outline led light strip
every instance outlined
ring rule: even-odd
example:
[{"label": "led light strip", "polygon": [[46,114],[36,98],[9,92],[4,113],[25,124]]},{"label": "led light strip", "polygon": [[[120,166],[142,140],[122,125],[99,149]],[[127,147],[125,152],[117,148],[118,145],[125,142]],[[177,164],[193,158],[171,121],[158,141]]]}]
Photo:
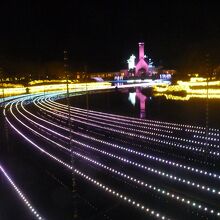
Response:
[{"label": "led light strip", "polygon": [[[100,143],[105,144],[108,146],[116,148],[127,152],[132,153],[145,158],[169,165],[184,169],[187,171],[190,171],[196,174],[200,174],[205,176],[209,176],[215,178],[220,179],[220,175],[196,168],[181,164],[182,163],[175,162],[171,160],[167,160],[162,158],[147,154],[143,152],[133,150],[133,149],[126,147],[122,147],[116,144],[113,144],[109,142],[90,136],[78,132],[70,131],[74,134]],[[54,123],[52,123],[33,114],[25,109],[23,104],[24,100],[22,101],[21,102],[21,106],[24,111],[30,115],[46,123],[59,128],[63,130],[69,131],[68,129],[58,125]],[[26,119],[35,123],[35,122],[28,117],[25,116],[17,109]]]},{"label": "led light strip", "polygon": [[[83,143],[72,139],[72,143],[73,142],[82,146],[100,153],[116,159],[123,162],[123,163],[127,163],[139,168],[141,168],[147,171],[148,172],[153,173],[160,176],[167,178],[174,181],[179,182],[183,184],[189,185],[200,190],[204,190],[208,192],[212,192],[212,194],[219,195],[220,195],[220,191],[217,191],[216,189],[196,183],[180,177],[175,176],[171,174],[166,173],[162,171],[149,167],[144,165],[127,159],[110,153],[106,151],[102,150],[96,148]],[[68,139],[68,137],[66,137],[50,129],[45,127],[46,126],[38,125],[50,131],[53,133],[65,138],[66,139]]]},{"label": "led light strip", "polygon": [[[150,125],[145,121],[150,121],[151,126],[163,126],[169,129],[179,130],[183,130],[182,127],[184,126],[181,124],[178,125],[182,128],[180,128],[175,126],[175,123],[169,123],[165,122],[161,123],[158,124],[158,121],[152,120],[144,120],[144,123],[142,119],[141,120],[136,118],[129,117],[117,115],[106,113],[89,110],[89,111],[82,109],[74,107],[71,107],[71,109],[77,109],[81,111],[88,111],[91,115],[93,111],[94,112],[100,116],[100,114],[103,118],[103,115],[107,115],[107,117],[113,116],[118,118],[116,119],[119,120],[124,120],[129,119],[126,121],[134,123]],[[62,104],[61,104],[52,100],[51,99],[52,96],[49,96],[45,98],[48,99],[56,104],[56,106],[59,105],[63,107],[64,108],[67,106]],[[206,132],[200,131],[189,129],[184,129],[185,132],[190,130],[191,132],[193,131],[197,133],[202,133],[206,134]],[[218,134],[211,132],[209,132],[209,135],[218,136],[220,136],[218,132]],[[167,126],[163,124],[171,124],[171,126]],[[195,126],[197,130],[200,127],[196,126]],[[187,125],[186,126],[192,127],[194,126]],[[217,130],[215,129],[209,129],[212,130]]]},{"label": "led light strip", "polygon": [[[156,121],[153,121],[149,123],[144,120],[139,121],[139,119],[135,118],[129,117],[118,115],[107,113],[95,111],[82,109],[80,108],[75,107],[71,107],[72,110],[78,110],[84,112],[89,112],[89,114],[97,115],[101,117],[108,117],[106,118],[112,117],[117,118],[117,120],[125,121],[134,123],[135,124],[140,124],[154,126],[160,126],[162,128],[168,128],[173,129],[176,127],[169,127],[165,126],[163,127],[162,125],[158,125],[154,123]],[[53,103],[57,106],[59,106],[63,108],[66,108],[67,106],[63,104],[56,102],[51,99],[52,96],[48,96],[44,99],[47,100],[48,100]]]},{"label": "led light strip", "polygon": [[[171,139],[177,141],[181,141],[189,143],[201,144],[207,147],[209,146],[217,148],[220,148],[219,145],[214,144],[210,144],[206,142],[201,142],[188,139],[184,138],[177,137],[160,134],[158,133],[146,132],[142,130],[140,130],[129,128],[130,125],[131,127],[131,122],[130,124],[119,122],[128,126],[126,127],[121,127],[116,125],[116,126],[113,125],[114,123],[115,119],[113,118],[112,118],[114,121],[108,120],[107,121],[112,122],[110,123],[110,127],[113,127],[111,126],[117,127],[121,128],[125,130],[131,130],[135,132],[139,132],[144,134],[147,133],[154,136],[163,136],[161,137]],[[97,123],[97,121],[91,120],[87,118],[83,114],[79,113],[82,117],[78,118],[81,120],[92,121],[96,123]],[[53,105],[48,107],[54,107],[54,109],[59,109],[59,112],[63,112],[63,110]],[[99,121],[103,119],[96,117],[92,117],[98,119],[98,123],[101,124],[103,124],[103,123]],[[74,111],[74,118],[76,118],[76,116],[75,114],[79,114]],[[153,129],[156,131],[160,131],[160,129]],[[109,122],[108,124],[104,123],[104,124],[109,126]],[[67,115],[67,112],[63,114]],[[210,138],[210,140],[213,140],[213,138]],[[106,121],[107,120],[105,118],[104,120]]]},{"label": "led light strip", "polygon": [[[149,137],[143,135],[139,135],[129,132],[127,132],[115,129],[109,128],[105,126],[102,126],[84,121],[76,119],[76,115],[73,119],[75,121],[88,125],[106,130],[107,130],[125,135],[125,134],[130,136],[132,137],[136,137],[138,138],[147,140],[160,143],[162,144],[166,144],[171,145],[177,148],[181,148],[202,153],[206,153],[206,151],[207,150],[196,147],[189,146],[178,143],[171,142],[166,140],[161,140],[157,138]],[[56,113],[52,111],[51,112],[52,108],[48,107],[45,107],[43,103],[38,102],[38,105],[34,99],[34,104],[39,108],[50,113],[59,117],[67,119],[67,117]],[[209,151],[208,154],[214,155],[219,157],[220,153],[215,151]],[[156,132],[155,135],[157,135]],[[41,107],[42,106],[44,107]],[[49,109],[51,110],[48,110]],[[162,136],[163,138],[163,135]]]},{"label": "led light strip", "polygon": [[[158,139],[153,139],[153,141],[157,141],[157,142],[162,143],[162,141],[160,139],[158,140]],[[216,154],[218,156],[218,152],[212,152],[213,151],[209,152],[211,154],[215,155]],[[177,144],[175,146],[180,146],[181,148],[185,148],[185,146],[182,146],[182,144]],[[164,141],[165,144],[168,144],[171,143],[172,144],[172,142]],[[197,149],[192,149],[193,150],[197,151]],[[114,132],[114,130],[112,130]],[[150,141],[152,141],[152,139]],[[56,115],[56,114],[55,114]],[[61,117],[61,116],[60,117]],[[104,128],[105,129],[105,128]],[[190,149],[191,149],[191,148]]]},{"label": "led light strip", "polygon": [[[132,123],[117,122],[117,118],[115,117],[111,117],[112,120],[103,118],[102,117],[90,116],[89,114],[89,118],[86,118],[85,115],[87,113],[83,114],[76,110],[77,111],[73,111],[74,113],[74,118],[76,117],[80,119],[80,120],[89,121],[100,124],[104,124],[106,126],[121,128],[121,129],[126,130],[137,132],[145,134],[149,134],[155,136],[161,137],[174,140],[176,141],[180,141],[193,144],[199,144],[207,147],[211,146],[210,147],[220,148],[218,144],[213,144],[205,142],[187,139],[185,138],[171,136],[158,133],[154,133],[141,130],[132,128],[131,129]],[[58,112],[61,112],[66,115],[68,114],[67,111],[60,108],[54,105],[55,104],[50,105],[52,103],[50,102],[46,101],[43,103],[48,103],[49,105],[46,105],[51,108],[52,106],[54,109],[58,109]],[[151,130],[158,131],[162,131],[163,133],[163,130],[155,128]],[[122,126],[114,125],[118,123],[121,124],[126,125],[126,127]],[[215,138],[208,138],[213,141],[211,142],[216,141],[218,140]],[[110,123],[101,122],[102,121],[112,122],[109,124]],[[168,133],[172,133],[171,131],[167,130]],[[80,115],[83,117],[77,116],[75,115]],[[148,127],[142,127],[146,129]]]},{"label": "led light strip", "polygon": [[[141,130],[129,128],[121,126],[113,125],[115,126],[113,127],[117,127],[125,130],[131,130],[137,132],[146,133],[151,135],[162,136],[163,138],[166,137],[172,139],[177,139],[176,137],[165,135],[160,134],[158,133],[148,132],[144,132]],[[109,125],[109,122],[108,124],[101,122],[99,121],[104,119],[100,118],[96,118],[98,117],[95,118],[100,120],[96,121],[98,120],[94,120],[90,119],[91,117],[88,119],[87,117],[87,120],[92,121],[96,123],[100,123],[105,125]],[[77,113],[78,115],[80,114],[75,112],[74,117],[78,117],[80,120],[84,119],[85,121],[85,118],[84,117],[76,116]],[[178,140],[182,141],[186,141],[187,143],[187,139],[179,138],[178,139]],[[46,106],[49,108],[50,108],[52,107],[50,105],[46,104],[43,105]],[[65,114],[66,114],[68,113],[64,113],[63,108],[62,111],[57,110],[59,111],[58,112]],[[57,106],[52,106],[53,107],[56,109],[62,109],[57,107],[55,107]],[[116,120],[116,118],[113,119]],[[114,122],[110,123],[112,124]],[[48,102],[43,102],[46,103]],[[110,125],[112,126],[114,126],[112,125]]]},{"label": "led light strip", "polygon": [[[188,132],[192,132],[200,134],[202,134],[206,135],[206,131],[197,130],[187,129],[185,130]],[[209,132],[208,135],[211,136],[220,136],[220,134],[218,133]]]},{"label": "led light strip", "polygon": [[220,191],[210,187],[196,183],[192,181],[179,177],[176,176],[159,170],[133,161],[117,155],[107,152],[103,150],[100,150],[96,148],[80,142],[75,140],[72,140],[73,142],[90,149],[100,153],[116,159],[124,163],[127,163],[132,165],[135,167],[140,168],[154,174],[167,178],[170,180],[191,186],[200,190],[204,190],[208,192],[211,192],[216,195],[220,196]]},{"label": "led light strip", "polygon": [[[120,120],[134,123],[150,125],[151,126],[157,126],[170,129],[179,130],[183,130],[180,128],[176,128],[172,122],[172,126],[160,125],[159,126],[156,122],[158,121],[149,120],[145,120],[141,119],[141,121],[138,119],[130,117],[116,115],[102,112],[95,111],[82,109],[83,108],[71,107],[71,109],[76,110],[94,115],[98,115],[102,117],[104,117],[111,118],[111,116],[115,116],[113,118],[117,118],[117,120]],[[67,108],[67,106],[63,104],[56,102],[55,103],[52,99],[51,101],[51,96],[49,96],[45,98],[45,100],[49,100],[52,104],[53,102],[55,106],[59,106],[63,108]],[[219,134],[214,133],[210,133],[210,135],[219,136]],[[198,132],[195,130],[189,130],[191,131]],[[149,123],[145,121],[150,121],[150,123]],[[205,134],[207,132],[201,132]],[[188,131],[188,129],[187,129],[184,131]]]},{"label": "led light strip", "polygon": [[[81,123],[91,125],[91,126],[101,128],[106,130],[110,130],[110,131],[119,133],[124,134],[131,136],[140,138],[145,139],[152,141],[155,141],[161,143],[168,144],[174,146],[178,148],[183,148],[188,150],[193,151],[204,153],[206,151],[199,148],[190,147],[180,144],[178,144],[164,140],[162,140],[154,138],[147,137],[142,135],[138,135],[131,133],[126,132],[118,130],[105,127],[99,125],[95,125],[91,123],[86,122],[82,122],[82,120],[80,120],[74,119],[77,121]],[[42,108],[37,104],[36,104],[34,100],[35,105],[42,109],[55,115],[57,115],[57,114],[52,111],[46,110],[44,106],[44,108]],[[210,150],[209,154],[213,154],[214,155],[219,156],[219,152],[211,151]],[[64,119],[68,118],[64,116],[58,114],[59,117],[66,118]],[[47,108],[51,109],[52,108],[48,107]],[[38,103],[41,105],[43,104]]]},{"label": "led light strip", "polygon": [[[129,126],[136,127],[140,129],[148,130],[160,131],[166,133],[173,133],[173,131],[171,131],[166,128],[160,129],[162,128],[153,128],[156,127],[153,123],[148,123],[147,125],[149,126],[136,125],[135,123],[131,123],[131,121],[126,120],[111,116],[99,115],[92,113],[88,112],[89,117],[96,119],[102,120],[113,123],[126,125]],[[62,110],[66,112],[68,112],[65,105],[64,104],[65,108],[63,106],[61,107],[60,108],[57,102],[48,101],[46,97],[44,101],[44,102],[50,104],[48,105],[53,106],[57,109]],[[88,115],[87,114],[86,110],[82,109],[78,110],[78,108],[75,109],[70,111],[73,113],[76,113],[82,116]],[[114,121],[111,120],[113,119]],[[41,100],[42,102],[42,99]],[[130,123],[127,123],[128,122]]]},{"label": "led light strip", "polygon": [[[192,137],[196,138],[208,140],[208,141],[219,142],[220,140],[219,138],[208,137],[199,135],[195,135]],[[218,145],[218,147],[219,147],[219,146]]]},{"label": "led light strip", "polygon": [[[207,129],[205,127],[197,126],[188,125],[177,123],[173,123],[161,121],[155,120],[140,119],[131,117],[118,115],[107,113],[95,111],[89,110],[91,112],[97,113],[101,115],[113,116],[117,116],[118,118],[122,118],[130,120],[130,121],[133,120],[141,123],[148,122],[163,125],[169,125],[171,129],[175,126],[176,128],[177,126],[177,130],[179,130],[183,128],[187,128],[199,130],[203,130]],[[218,129],[213,128],[209,128],[210,131],[213,131],[220,132],[220,130]],[[65,105],[58,103],[61,105],[65,106]],[[71,107],[72,109],[76,107]],[[48,96],[49,98],[52,96]],[[56,104],[58,104],[57,101]],[[219,132],[218,135],[219,137]],[[78,109],[80,109],[79,107]],[[179,127],[181,128],[178,128]]]},{"label": "led light strip", "polygon": [[[109,127],[109,123],[104,122],[102,121],[107,121],[109,122],[110,120],[98,118],[99,117],[93,117],[94,119],[92,119],[91,117],[87,118],[85,118],[85,115],[78,113],[74,112],[74,118],[76,118],[76,117],[80,120],[85,120],[100,124],[102,124],[106,126],[108,125]],[[122,128],[120,129],[129,130],[135,131],[140,133],[153,135],[153,133],[152,132],[140,130],[132,128],[125,127],[118,125],[114,124],[114,122],[110,121],[112,122],[110,126],[113,127]],[[54,106],[50,106],[47,104],[43,105],[46,106],[47,106],[51,108],[52,107],[58,111],[56,112],[59,112],[65,115],[66,115],[69,113],[62,111],[56,109],[60,109],[62,108],[58,108]],[[153,129],[156,131],[161,131],[158,129]],[[126,123],[125,123],[123,124],[130,125]],[[98,121],[96,120],[95,119],[99,119]],[[161,135],[159,134],[158,134],[159,136]],[[81,115],[83,116],[78,116]],[[44,103],[46,103],[45,101]]]},{"label": "led light strip", "polygon": [[162,158],[147,154],[143,152],[137,151],[127,147],[122,147],[116,144],[113,144],[109,142],[96,138],[90,136],[75,132],[71,132],[75,134],[83,137],[106,145],[115,148],[131,153],[132,153],[139,156],[155,161],[168,165],[173,166],[179,168],[185,169],[186,171],[190,171],[196,174],[203,174],[204,176],[208,176],[220,179],[220,175],[213,173],[200,169],[185,165],[184,165],[180,163],[174,162],[171,160],[164,159]]},{"label": "led light strip", "polygon": [[42,218],[41,216],[36,210],[30,202],[14,182],[12,179],[7,173],[4,168],[0,165],[0,170],[4,175],[7,179],[10,184],[16,192],[23,202],[28,208],[35,217],[36,219],[43,220],[43,216]]},{"label": "led light strip", "polygon": [[[179,201],[180,203],[184,203],[188,205],[203,211],[208,212],[211,214],[213,214],[219,216],[220,214],[220,213],[208,208],[205,206],[185,198],[174,194],[154,186],[146,183],[133,177],[105,165],[81,154],[76,152],[73,152],[75,155],[84,159],[113,173],[118,175],[135,183],[139,185],[154,191],[175,200]],[[70,150],[59,144],[53,141],[41,134],[32,129],[25,124],[22,125],[24,125],[30,129],[33,132],[41,136],[45,139],[67,151],[70,152]],[[16,103],[16,107],[17,105],[19,103]]]},{"label": "led light strip", "polygon": [[103,164],[81,154],[74,152],[74,154],[84,159],[113,173],[118,175],[135,183],[141,186],[150,190],[152,190],[160,194],[161,195],[168,197],[177,201],[198,209],[202,211],[208,212],[213,215],[220,216],[220,212],[219,211],[215,211],[212,209],[210,209],[205,206],[180,196],[155,186],[147,183],[134,177],[128,175],[124,173],[114,169],[106,165],[103,165]]},{"label": "led light strip", "polygon": [[51,154],[39,146],[26,136],[20,131],[10,122],[5,113],[5,111],[4,110],[4,115],[6,119],[6,120],[13,129],[27,141],[31,144],[37,149],[41,152],[45,154],[57,162],[61,164],[67,168],[71,170],[78,175],[97,186],[100,189],[102,189],[117,198],[128,203],[137,208],[144,211],[144,212],[153,216],[157,218],[163,219],[169,219],[165,217],[165,216],[154,210],[149,208],[127,196],[116,191],[98,181],[93,178],[90,177],[77,169],[73,169],[73,167],[61,160],[52,154]]}]

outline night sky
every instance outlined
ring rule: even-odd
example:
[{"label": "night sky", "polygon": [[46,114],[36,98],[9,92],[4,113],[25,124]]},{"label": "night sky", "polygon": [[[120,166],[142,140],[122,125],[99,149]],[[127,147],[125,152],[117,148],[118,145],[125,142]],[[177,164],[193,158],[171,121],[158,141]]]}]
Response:
[{"label": "night sky", "polygon": [[137,54],[138,46],[138,41],[144,41],[146,54],[153,58],[154,63],[169,68],[175,68],[179,70],[196,70],[200,68],[205,59],[205,54],[209,52],[211,61],[215,65],[220,64],[220,15],[218,5],[207,1],[143,1],[136,0],[131,3],[128,1],[91,1],[79,0],[65,1],[33,1],[29,0],[23,1],[1,1],[0,25],[1,29],[0,40],[0,65],[16,61],[21,63],[30,62],[38,62],[42,63],[52,61],[62,61],[64,48],[68,49],[72,68],[77,70],[86,65],[89,71],[108,71],[119,70],[127,67],[126,61],[132,53]]}]

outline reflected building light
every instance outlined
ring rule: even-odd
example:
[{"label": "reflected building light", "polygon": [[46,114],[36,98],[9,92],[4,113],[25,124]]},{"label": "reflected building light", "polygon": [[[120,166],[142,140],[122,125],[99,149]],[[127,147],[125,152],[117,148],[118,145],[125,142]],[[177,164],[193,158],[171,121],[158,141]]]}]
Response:
[{"label": "reflected building light", "polygon": [[136,103],[136,92],[133,93],[129,93],[129,95],[128,99],[134,107]]},{"label": "reflected building light", "polygon": [[141,93],[140,89],[138,88],[136,88],[136,92],[130,93],[129,94],[128,100],[131,102],[134,107],[136,103],[136,97],[137,97],[140,103],[140,118],[145,118],[146,116],[146,101],[147,97]]},{"label": "reflected building light", "polygon": [[138,98],[140,102],[140,118],[145,118],[146,116],[146,101],[147,97],[141,93],[140,89],[138,88],[136,88],[136,95]]}]

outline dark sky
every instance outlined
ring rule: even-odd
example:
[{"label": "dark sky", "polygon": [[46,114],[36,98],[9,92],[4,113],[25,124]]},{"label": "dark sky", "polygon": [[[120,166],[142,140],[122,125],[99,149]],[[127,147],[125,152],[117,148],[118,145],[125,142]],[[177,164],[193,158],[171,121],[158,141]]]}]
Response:
[{"label": "dark sky", "polygon": [[144,41],[146,54],[152,57],[156,64],[160,63],[167,67],[181,69],[199,66],[206,54],[210,52],[212,60],[215,64],[220,61],[220,15],[218,5],[207,1],[177,1],[155,1],[139,0],[128,1],[96,0],[47,1],[17,0],[18,1],[1,1],[0,25],[1,29],[0,36],[0,66],[2,61],[9,60],[23,62],[29,61],[34,62],[63,61],[63,49],[67,48],[70,54],[70,62],[73,68],[78,69],[87,64],[89,71],[105,71],[122,69],[126,67],[126,61],[132,53],[137,54],[138,44],[139,41]]}]

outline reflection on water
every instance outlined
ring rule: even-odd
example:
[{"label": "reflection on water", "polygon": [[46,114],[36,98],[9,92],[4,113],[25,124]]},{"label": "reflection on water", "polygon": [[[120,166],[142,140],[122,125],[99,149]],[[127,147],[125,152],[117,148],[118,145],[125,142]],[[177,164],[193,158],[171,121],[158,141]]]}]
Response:
[{"label": "reflection on water", "polygon": [[136,103],[136,92],[130,92],[128,98],[128,99],[131,103],[134,107]]},{"label": "reflection on water", "polygon": [[[148,88],[140,88],[140,91],[133,88],[128,89],[110,91],[103,93],[89,93],[89,109],[99,111],[115,114],[123,115],[132,117],[145,118],[153,120],[157,120],[162,121],[179,123],[202,126],[206,126],[207,112],[209,116],[208,119],[208,123],[210,127],[219,128],[220,122],[220,99],[209,99],[208,108],[207,107],[207,99],[193,98],[186,101],[171,99],[167,99],[163,96],[157,96],[153,95]],[[86,98],[80,97],[73,97],[71,105],[82,108],[87,108],[86,102]]]},{"label": "reflection on water", "polygon": [[140,118],[146,118],[146,103],[147,97],[141,93],[141,92],[140,88],[136,88],[136,92],[130,92],[128,98],[128,99],[132,104],[134,107],[136,103],[136,97],[139,101],[140,107]]}]

